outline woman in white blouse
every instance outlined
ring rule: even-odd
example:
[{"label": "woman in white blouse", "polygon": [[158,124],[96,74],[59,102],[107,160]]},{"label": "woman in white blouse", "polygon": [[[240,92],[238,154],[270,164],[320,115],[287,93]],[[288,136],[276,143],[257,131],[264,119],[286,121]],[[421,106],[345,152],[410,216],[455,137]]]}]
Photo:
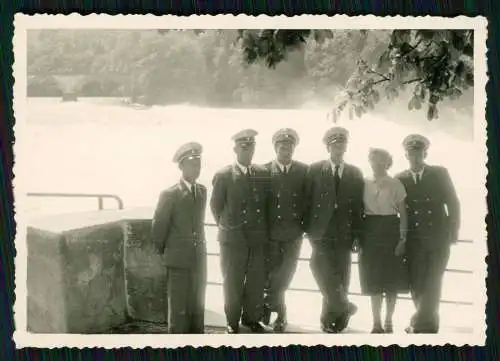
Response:
[{"label": "woman in white blouse", "polygon": [[[403,257],[406,239],[407,219],[405,203],[406,193],[403,184],[398,180],[388,175],[388,171],[392,164],[392,157],[386,150],[371,148],[369,154],[369,159],[373,173],[372,177],[365,180],[364,201],[365,212],[364,235],[360,250],[359,265],[361,288],[363,293],[371,296],[373,319],[373,326],[372,333],[393,333],[392,319],[394,312],[398,293],[405,293],[409,292],[407,269]],[[382,302],[385,296],[386,305],[386,315],[384,325],[382,325],[381,316]]]}]

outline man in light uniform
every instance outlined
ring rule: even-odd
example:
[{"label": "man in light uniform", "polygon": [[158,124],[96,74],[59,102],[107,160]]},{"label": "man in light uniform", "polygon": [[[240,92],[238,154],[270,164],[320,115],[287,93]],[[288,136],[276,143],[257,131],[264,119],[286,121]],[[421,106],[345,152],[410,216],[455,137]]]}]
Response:
[{"label": "man in light uniform", "polygon": [[223,279],[225,310],[227,325],[227,333],[238,333],[240,320],[242,324],[255,333],[261,333],[266,331],[261,324],[265,275],[265,249],[269,240],[267,209],[266,205],[268,193],[269,175],[266,168],[252,164],[255,147],[255,137],[258,133],[250,128],[239,132],[232,137],[236,159],[235,163],[227,166],[216,173],[213,179],[213,190],[210,204],[213,215],[218,227],[218,240],[220,244],[220,262]]},{"label": "man in light uniform", "polygon": [[205,296],[207,277],[206,250],[204,224],[207,193],[204,186],[195,182],[200,175],[202,147],[199,143],[191,142],[180,147],[174,156],[173,161],[177,163],[182,173],[182,177],[180,181],[161,193],[153,218],[152,229],[152,234],[157,250],[163,257],[166,266],[167,274],[168,326],[169,333],[204,333]]},{"label": "man in light uniform", "polygon": [[439,306],[441,295],[442,280],[450,255],[450,245],[457,241],[460,224],[460,205],[452,181],[446,168],[439,166],[426,165],[425,160],[430,143],[426,137],[418,134],[411,134],[404,139],[403,144],[410,167],[396,176],[404,184],[407,195],[406,200],[408,211],[408,233],[406,245],[406,256],[409,267],[411,293],[417,311],[412,318],[410,326],[405,330],[409,333],[437,333],[439,329]]},{"label": "man in light uniform", "polygon": [[299,136],[293,129],[285,128],[277,131],[273,136],[272,140],[276,155],[276,159],[266,164],[271,176],[270,196],[268,200],[270,235],[270,241],[267,256],[268,265],[267,283],[265,293],[265,310],[263,319],[265,324],[269,324],[272,311],[278,313],[273,325],[274,332],[283,332],[287,323],[285,299],[285,292],[290,284],[297,267],[297,262],[300,252],[303,235],[303,215],[305,196],[305,178],[307,171],[307,165],[292,159],[295,148],[299,141]]},{"label": "man in light uniform", "polygon": [[311,164],[306,177],[306,188],[308,204],[305,219],[305,228],[312,247],[310,266],[323,297],[323,302],[320,321],[323,332],[330,333],[339,333],[347,327],[349,319],[358,309],[348,301],[348,292],[350,280],[351,254],[355,242],[361,235],[361,228],[363,205],[364,179],[359,168],[344,162],[344,154],[346,150],[349,134],[345,128],[339,127],[333,127],[325,133],[323,141],[330,155],[329,159]]}]

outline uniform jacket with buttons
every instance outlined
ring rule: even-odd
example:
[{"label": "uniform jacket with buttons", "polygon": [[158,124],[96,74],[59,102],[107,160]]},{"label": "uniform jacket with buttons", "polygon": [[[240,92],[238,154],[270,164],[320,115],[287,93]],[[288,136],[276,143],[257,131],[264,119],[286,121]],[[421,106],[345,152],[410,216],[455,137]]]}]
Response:
[{"label": "uniform jacket with buttons", "polygon": [[158,251],[162,253],[167,267],[189,268],[195,266],[197,256],[202,256],[206,253],[204,223],[207,195],[206,188],[200,184],[196,184],[196,198],[182,181],[166,190],[161,193],[153,219],[152,226],[152,236]]},{"label": "uniform jacket with buttons", "polygon": [[269,171],[271,176],[270,194],[268,200],[268,211],[270,230],[270,239],[276,241],[287,241],[300,238],[303,234],[303,214],[305,206],[306,175],[308,167],[306,164],[293,160],[287,174],[284,174],[277,162],[274,160],[265,165]]},{"label": "uniform jacket with buttons", "polygon": [[431,247],[446,245],[452,240],[457,240],[460,223],[460,204],[453,184],[446,168],[439,166],[434,166],[426,165],[422,174],[420,184],[417,186],[410,170],[404,171],[396,176],[404,185],[407,193],[406,201],[408,216],[408,241],[418,241],[425,247]]},{"label": "uniform jacket with buttons", "polygon": [[[329,159],[311,164],[306,175],[307,202],[305,216],[305,226],[306,232],[312,244],[319,243],[325,243],[347,248],[352,246],[355,238],[359,238],[362,234],[361,230],[363,209],[364,180],[360,169],[350,164],[345,164],[339,186],[338,194],[336,195],[332,168]],[[333,234],[326,234],[333,231]]]},{"label": "uniform jacket with buttons", "polygon": [[251,165],[250,170],[250,175],[244,174],[237,165],[233,164],[225,167],[215,174],[212,182],[213,186],[210,207],[219,230],[218,235],[219,242],[237,242],[249,244],[254,243],[263,243],[268,241],[269,233],[267,211],[267,199],[269,191],[269,171],[263,166]]}]

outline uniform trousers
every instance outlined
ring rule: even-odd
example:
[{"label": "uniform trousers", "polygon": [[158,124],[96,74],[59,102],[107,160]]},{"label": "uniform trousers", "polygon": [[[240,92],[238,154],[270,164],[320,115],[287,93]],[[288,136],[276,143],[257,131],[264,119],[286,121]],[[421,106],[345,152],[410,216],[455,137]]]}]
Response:
[{"label": "uniform trousers", "polygon": [[200,256],[200,258],[195,266],[191,268],[179,268],[167,267],[167,272],[168,332],[174,334],[187,334],[191,333],[200,334],[204,333],[205,300],[207,276],[206,256]]},{"label": "uniform trousers", "polygon": [[311,270],[323,297],[320,322],[325,325],[335,322],[338,318],[348,310],[348,299],[347,295],[350,281],[351,255],[351,249],[344,247],[339,247],[332,244],[330,240],[324,240],[316,243],[313,247],[310,264]]},{"label": "uniform trousers", "polygon": [[220,263],[223,279],[223,283],[224,299],[225,303],[224,307],[228,326],[237,327],[241,318],[242,323],[252,323],[259,322],[262,316],[263,297],[265,282],[265,247],[264,243],[247,244],[239,242],[222,242],[220,245]]},{"label": "uniform trousers", "polygon": [[285,302],[285,293],[290,285],[297,268],[297,264],[300,252],[302,237],[301,238],[284,241],[273,240],[268,244],[267,261],[267,282],[265,292],[265,303],[271,311],[284,312]]},{"label": "uniform trousers", "polygon": [[418,241],[408,240],[407,255],[407,259],[409,268],[411,295],[417,311],[412,318],[412,325],[416,333],[437,333],[439,329],[439,307],[440,303],[443,277],[446,269],[450,254],[450,250],[448,244],[441,247],[426,248],[421,246]]}]

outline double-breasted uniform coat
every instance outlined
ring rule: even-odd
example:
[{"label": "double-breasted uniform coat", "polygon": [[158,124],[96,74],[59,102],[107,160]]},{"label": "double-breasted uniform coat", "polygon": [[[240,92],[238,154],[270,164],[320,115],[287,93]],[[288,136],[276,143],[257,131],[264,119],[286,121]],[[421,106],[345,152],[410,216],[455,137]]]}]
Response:
[{"label": "double-breasted uniform coat", "polygon": [[405,186],[407,195],[406,199],[408,218],[408,229],[406,253],[409,267],[411,294],[417,310],[411,321],[415,333],[434,333],[439,331],[439,306],[441,295],[442,280],[449,259],[451,241],[457,240],[460,223],[460,205],[452,181],[446,168],[438,166],[425,165],[419,182],[415,179],[415,175],[409,170],[404,171],[396,176]]},{"label": "double-breasted uniform coat", "polygon": [[342,173],[337,190],[334,181],[332,165],[329,159],[311,164],[306,177],[307,206],[304,220],[305,224],[305,229],[312,247],[312,254],[310,264],[313,275],[316,280],[323,297],[323,302],[320,321],[324,325],[332,323],[348,311],[349,305],[347,294],[349,287],[351,263],[351,252],[354,240],[361,235],[364,181],[361,171],[355,166],[344,163]]},{"label": "double-breasted uniform coat", "polygon": [[304,232],[303,225],[303,219],[305,204],[305,198],[307,165],[297,161],[292,161],[285,173],[274,159],[265,165],[269,172],[271,177],[270,190],[268,199],[270,238],[267,256],[268,265],[267,282],[265,292],[265,302],[271,311],[284,312],[285,303],[284,299],[285,293],[289,286],[296,270]]},{"label": "double-breasted uniform coat", "polygon": [[168,323],[169,333],[204,333],[205,294],[207,278],[207,267],[204,222],[207,197],[206,188],[200,184],[195,184],[194,195],[183,180],[161,193],[154,216],[152,226],[153,238],[157,248],[163,257],[167,275]]},{"label": "double-breasted uniform coat", "polygon": [[267,209],[267,200],[269,184],[269,172],[265,167],[254,165],[248,167],[250,173],[246,175],[236,163],[225,167],[216,173],[213,179],[213,189],[210,204],[213,215],[218,227],[218,240],[220,244],[220,264],[223,278],[224,308],[228,326],[237,329],[240,321],[245,324],[251,324],[258,323],[262,316],[263,297],[265,281],[265,250],[269,239]]}]

